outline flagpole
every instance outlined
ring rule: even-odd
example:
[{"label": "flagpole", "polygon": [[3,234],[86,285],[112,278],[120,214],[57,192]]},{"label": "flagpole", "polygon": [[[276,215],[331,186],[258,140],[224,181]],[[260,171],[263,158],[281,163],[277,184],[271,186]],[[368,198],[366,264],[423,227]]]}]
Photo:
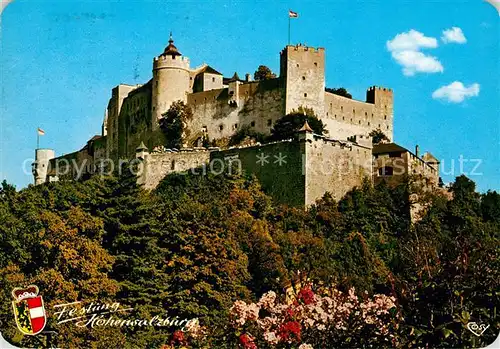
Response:
[{"label": "flagpole", "polygon": [[288,19],[289,17],[288,23],[289,21],[288,26],[288,45],[290,45],[290,39],[291,23],[291,18],[289,13]]},{"label": "flagpole", "polygon": [[37,131],[37,149],[39,149],[39,141],[40,135],[38,131],[38,128]]}]

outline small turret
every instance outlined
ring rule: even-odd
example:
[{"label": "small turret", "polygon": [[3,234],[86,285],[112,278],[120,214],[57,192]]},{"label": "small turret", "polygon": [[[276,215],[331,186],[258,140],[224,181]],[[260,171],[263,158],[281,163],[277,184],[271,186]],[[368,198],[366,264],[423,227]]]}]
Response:
[{"label": "small turret", "polygon": [[36,149],[35,154],[35,161],[32,165],[32,172],[34,177],[34,181],[35,185],[41,184],[47,181],[47,174],[49,170],[50,162],[51,159],[55,158],[55,154],[54,150],[50,149]]}]

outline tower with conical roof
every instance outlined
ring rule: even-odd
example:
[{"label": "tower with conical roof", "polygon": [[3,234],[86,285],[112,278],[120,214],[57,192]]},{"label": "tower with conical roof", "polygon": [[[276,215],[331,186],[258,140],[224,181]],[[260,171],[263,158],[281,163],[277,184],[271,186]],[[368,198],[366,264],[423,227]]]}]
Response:
[{"label": "tower with conical roof", "polygon": [[152,96],[152,122],[153,128],[158,127],[158,121],[169,108],[173,102],[179,100],[187,102],[187,95],[190,91],[190,63],[188,58],[182,55],[175,45],[172,37],[172,33],[170,33],[169,43],[162,54],[154,58],[153,65]]}]

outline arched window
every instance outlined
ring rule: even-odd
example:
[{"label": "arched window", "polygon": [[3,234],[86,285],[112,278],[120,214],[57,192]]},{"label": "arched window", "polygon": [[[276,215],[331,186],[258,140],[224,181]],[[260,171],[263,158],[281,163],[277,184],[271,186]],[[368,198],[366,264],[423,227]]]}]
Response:
[{"label": "arched window", "polygon": [[175,160],[172,160],[171,163],[171,169],[172,171],[175,170]]},{"label": "arched window", "polygon": [[389,166],[384,166],[386,167],[379,168],[378,172],[379,176],[392,176],[393,174],[393,167]]}]

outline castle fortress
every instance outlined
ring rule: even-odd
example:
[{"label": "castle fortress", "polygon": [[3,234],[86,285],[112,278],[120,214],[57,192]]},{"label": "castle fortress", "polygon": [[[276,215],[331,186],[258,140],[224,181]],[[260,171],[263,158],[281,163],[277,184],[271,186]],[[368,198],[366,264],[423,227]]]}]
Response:
[{"label": "castle fortress", "polygon": [[[380,160],[386,157],[392,159],[398,157],[407,159],[401,154],[412,153],[403,148],[396,151],[375,154],[369,133],[379,128],[389,139],[393,140],[393,91],[387,88],[371,87],[366,91],[366,101],[358,101],[325,91],[325,49],[289,44],[280,53],[280,73],[278,78],[252,82],[248,73],[243,81],[236,73],[229,79],[207,64],[195,68],[191,68],[189,59],[179,51],[170,36],[169,44],[161,54],[153,60],[153,78],[143,85],[119,85],[112,89],[100,136],[95,136],[79,151],[56,158],[51,149],[37,149],[33,171],[36,184],[68,178],[87,176],[98,171],[104,162],[140,158],[146,166],[138,180],[148,188],[154,188],[166,174],[190,169],[210,163],[238,159],[244,170],[255,174],[267,190],[279,201],[295,205],[311,204],[328,190],[338,199],[355,186],[359,186],[364,177],[376,180],[393,175]],[[269,144],[220,150],[200,147],[203,139],[217,140],[229,138],[244,126],[260,133],[269,134],[276,121],[299,107],[311,108],[323,122],[328,132],[326,136],[314,135],[306,124],[295,139]],[[180,100],[191,108],[194,117],[186,125],[188,138],[184,140],[185,149],[176,150],[152,151],[165,144],[165,135],[159,127],[159,121],[173,103]],[[438,178],[437,160],[427,153],[426,160],[417,157],[419,166],[410,166],[411,161],[403,162],[404,173],[422,173],[435,184]],[[265,155],[269,156],[259,164],[258,159]],[[275,163],[278,156],[286,158]]]}]

